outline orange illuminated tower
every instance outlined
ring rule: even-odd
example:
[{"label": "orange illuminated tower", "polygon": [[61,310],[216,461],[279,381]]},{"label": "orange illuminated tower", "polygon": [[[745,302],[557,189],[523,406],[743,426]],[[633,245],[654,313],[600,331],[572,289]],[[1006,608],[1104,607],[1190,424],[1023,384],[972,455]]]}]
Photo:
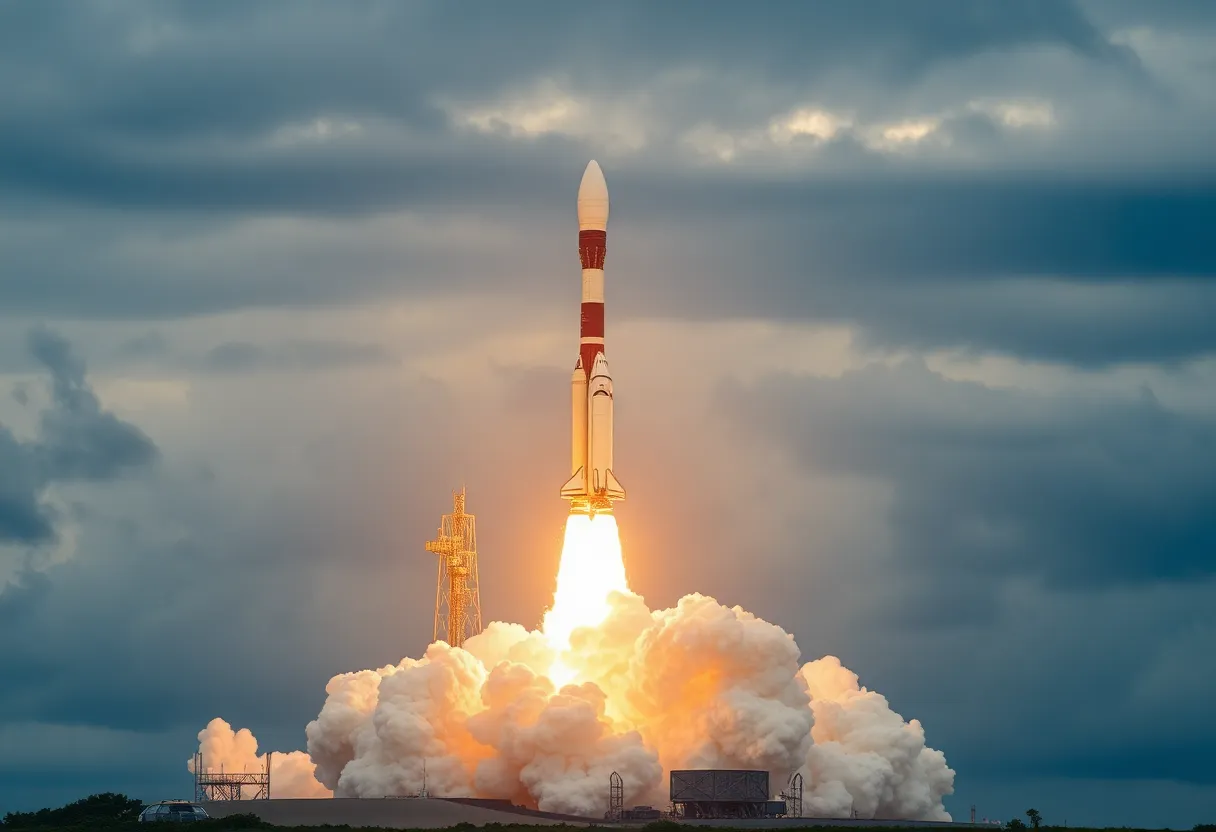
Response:
[{"label": "orange illuminated tower", "polygon": [[453,492],[454,512],[443,515],[437,538],[426,543],[426,550],[438,555],[438,575],[433,637],[434,642],[442,639],[454,647],[461,646],[466,639],[483,631],[479,596],[475,517],[465,512],[465,489]]}]

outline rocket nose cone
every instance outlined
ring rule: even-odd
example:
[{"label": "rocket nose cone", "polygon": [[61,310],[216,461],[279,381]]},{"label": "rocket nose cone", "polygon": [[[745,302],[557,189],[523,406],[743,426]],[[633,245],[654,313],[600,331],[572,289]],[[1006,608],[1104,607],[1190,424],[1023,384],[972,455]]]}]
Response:
[{"label": "rocket nose cone", "polygon": [[597,198],[607,198],[607,186],[602,170],[597,161],[591,160],[584,171],[579,190],[579,198],[592,197]]},{"label": "rocket nose cone", "polygon": [[609,198],[606,182],[602,171],[596,160],[591,160],[583,175],[578,192],[577,207],[580,230],[606,230],[609,211]]}]

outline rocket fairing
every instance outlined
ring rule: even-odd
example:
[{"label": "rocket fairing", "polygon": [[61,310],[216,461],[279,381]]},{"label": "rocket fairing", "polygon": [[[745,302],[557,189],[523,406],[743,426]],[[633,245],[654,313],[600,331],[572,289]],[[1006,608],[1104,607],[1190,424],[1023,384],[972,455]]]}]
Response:
[{"label": "rocket fairing", "polygon": [[581,180],[577,201],[579,228],[579,251],[582,269],[582,294],[579,356],[571,379],[572,399],[572,475],[561,489],[561,496],[571,501],[573,511],[593,513],[611,509],[613,501],[625,498],[625,490],[613,473],[613,383],[605,354],[604,321],[604,268],[609,200],[607,186],[599,165],[593,160],[588,165]]}]

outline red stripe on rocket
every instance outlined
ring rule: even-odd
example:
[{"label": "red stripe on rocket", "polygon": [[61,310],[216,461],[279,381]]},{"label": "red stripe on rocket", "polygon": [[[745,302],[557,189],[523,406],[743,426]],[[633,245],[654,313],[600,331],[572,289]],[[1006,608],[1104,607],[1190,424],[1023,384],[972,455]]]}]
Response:
[{"label": "red stripe on rocket", "polygon": [[572,475],[561,490],[561,496],[572,501],[572,509],[593,512],[610,509],[614,500],[624,499],[625,491],[613,473],[613,384],[604,351],[604,268],[609,200],[605,179],[598,163],[591,161],[584,172],[578,193],[579,251],[582,268],[582,294],[579,355],[572,378]]}]

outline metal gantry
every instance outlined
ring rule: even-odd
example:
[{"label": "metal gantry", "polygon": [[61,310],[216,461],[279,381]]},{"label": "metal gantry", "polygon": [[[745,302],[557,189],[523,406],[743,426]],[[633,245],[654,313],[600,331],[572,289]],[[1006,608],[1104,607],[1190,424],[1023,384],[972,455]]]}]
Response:
[{"label": "metal gantry", "polygon": [[624,809],[623,785],[623,781],[620,775],[614,771],[610,777],[610,792],[609,807],[606,819],[612,821],[621,821]]},{"label": "metal gantry", "polygon": [[452,513],[443,515],[436,539],[425,543],[426,550],[438,556],[438,579],[433,634],[434,642],[444,638],[450,646],[459,647],[469,638],[482,632],[482,621],[479,595],[475,516],[465,512],[465,491],[463,487],[453,493],[454,509]]},{"label": "metal gantry", "polygon": [[205,770],[202,752],[197,752],[194,757],[195,802],[243,800],[246,786],[254,790],[251,800],[270,800],[270,775],[273,752],[267,752],[265,760],[265,770],[258,772],[247,772],[231,773],[221,770],[217,772]]},{"label": "metal gantry", "polygon": [[770,771],[764,770],[741,770],[696,769],[670,771],[670,797],[674,815],[684,819],[729,819],[775,817],[785,816],[789,810],[785,800],[771,800],[769,786]]},{"label": "metal gantry", "polygon": [[799,772],[795,772],[790,778],[786,790],[779,795],[786,802],[786,817],[802,818],[803,814],[803,775]]}]

